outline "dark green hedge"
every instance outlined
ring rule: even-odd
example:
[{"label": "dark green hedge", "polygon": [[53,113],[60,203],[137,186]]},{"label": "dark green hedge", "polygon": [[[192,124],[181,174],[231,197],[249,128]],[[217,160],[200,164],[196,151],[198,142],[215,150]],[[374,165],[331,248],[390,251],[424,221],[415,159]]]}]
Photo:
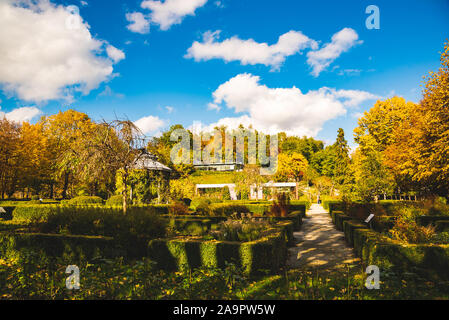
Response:
[{"label": "dark green hedge", "polygon": [[19,261],[35,262],[48,261],[56,257],[61,258],[69,264],[74,264],[100,256],[109,258],[123,256],[123,252],[117,249],[113,242],[113,238],[99,237],[77,236],[42,234],[0,232],[0,254],[2,257],[19,259]]},{"label": "dark green hedge", "polygon": [[[216,216],[229,216],[236,212],[239,213],[251,213],[262,216],[270,213],[271,203],[267,202],[255,204],[253,203],[243,203],[245,202],[238,203],[227,202],[223,203],[216,203],[210,204],[208,208],[209,212],[208,214]],[[305,217],[305,214],[307,205],[302,202],[293,203],[289,203],[289,211],[292,212],[296,211],[300,211],[303,217]],[[202,211],[202,214],[207,213]]]},{"label": "dark green hedge", "polygon": [[380,233],[384,232],[388,232],[391,228],[392,229],[395,223],[396,219],[396,217],[392,216],[375,216],[370,222],[369,224],[370,228]]},{"label": "dark green hedge", "polygon": [[449,280],[449,245],[436,245],[428,244],[410,245],[400,244],[389,239],[372,230],[366,229],[354,229],[354,248],[357,255],[368,265],[376,265],[383,270],[393,269],[399,272],[415,272],[422,273],[435,278]]},{"label": "dark green hedge", "polygon": [[213,219],[203,218],[204,219],[198,218],[194,218],[192,217],[186,218],[170,217],[168,220],[168,226],[173,229],[182,234],[189,235],[201,235],[208,231],[212,230],[217,228],[218,222],[211,220]]},{"label": "dark green hedge", "polygon": [[157,262],[157,266],[162,269],[171,271],[180,270],[184,270],[203,266],[220,267],[224,267],[228,261],[243,267],[246,274],[256,274],[267,270],[271,272],[276,272],[285,264],[287,253],[285,235],[282,231],[277,231],[270,236],[256,241],[243,243],[218,241],[207,241],[185,240],[178,239],[168,240],[163,239],[150,241],[148,249],[148,255],[153,261]]},{"label": "dark green hedge", "polygon": [[435,222],[436,230],[436,231],[441,232],[448,232],[449,230],[449,221],[445,220],[440,220]]},{"label": "dark green hedge", "polygon": [[97,204],[103,204],[104,200],[100,197],[96,196],[78,196],[68,200],[67,204],[72,205],[78,205]]},{"label": "dark green hedge", "polygon": [[[299,231],[302,225],[302,212],[298,211],[295,211],[290,213],[287,217],[279,217],[261,216],[256,218],[261,219],[266,219],[273,222],[279,222],[290,221],[293,223],[293,227],[294,231]],[[180,215],[175,217],[167,215],[162,216],[170,221],[173,219],[189,221],[190,220],[196,221],[201,220],[209,220],[212,225],[225,221],[229,218],[225,216],[213,216],[191,215]]]},{"label": "dark green hedge", "polygon": [[419,225],[424,226],[434,225],[435,226],[437,221],[449,221],[449,216],[430,216],[424,215],[422,216],[418,216],[416,220]]},{"label": "dark green hedge", "polygon": [[333,212],[333,213],[335,217],[335,226],[337,230],[342,231],[343,231],[343,222],[348,220],[352,220],[353,218],[347,215],[343,214],[338,214],[337,212]]},{"label": "dark green hedge", "polygon": [[332,220],[333,224],[336,224],[336,215],[344,214],[344,212],[342,211],[334,211],[330,212],[330,213]]},{"label": "dark green hedge", "polygon": [[33,221],[37,222],[46,221],[48,217],[57,212],[60,207],[59,205],[43,205],[33,206],[18,206],[12,211],[13,220],[18,221]]},{"label": "dark green hedge", "polygon": [[366,224],[359,222],[361,221],[355,220],[345,220],[347,221],[343,221],[343,230],[345,235],[345,239],[346,241],[349,245],[354,246],[354,230],[357,229],[365,229],[367,228]]}]

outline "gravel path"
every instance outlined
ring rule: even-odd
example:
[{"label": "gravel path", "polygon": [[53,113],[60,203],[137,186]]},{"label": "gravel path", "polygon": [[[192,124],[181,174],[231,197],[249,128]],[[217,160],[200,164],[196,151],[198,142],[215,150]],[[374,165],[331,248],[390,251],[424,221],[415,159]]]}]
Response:
[{"label": "gravel path", "polygon": [[342,266],[342,265],[359,261],[355,256],[351,247],[347,245],[344,239],[344,233],[336,230],[329,215],[321,205],[313,204],[307,214],[307,218],[303,219],[303,223],[301,231],[293,233],[297,243],[295,247],[289,248],[289,256],[287,264],[290,269],[328,269]]}]

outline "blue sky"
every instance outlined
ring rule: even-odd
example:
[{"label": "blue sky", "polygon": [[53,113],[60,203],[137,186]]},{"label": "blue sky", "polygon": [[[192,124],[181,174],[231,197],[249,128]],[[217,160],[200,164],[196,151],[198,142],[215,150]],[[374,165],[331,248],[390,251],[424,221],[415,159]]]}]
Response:
[{"label": "blue sky", "polygon": [[[89,0],[83,1],[36,1],[32,4],[19,4],[14,0],[1,0],[0,16],[13,12],[0,27],[0,73],[0,111],[12,118],[36,121],[40,116],[71,108],[87,113],[95,120],[125,116],[141,124],[149,136],[180,122],[187,127],[196,121],[206,126],[227,118],[223,123],[237,123],[243,118],[267,130],[284,130],[291,133],[312,135],[327,142],[334,141],[338,127],[343,127],[352,144],[352,131],[357,122],[356,116],[371,107],[376,99],[399,95],[416,102],[421,98],[422,76],[439,67],[439,54],[449,33],[449,0],[417,1],[365,1],[221,0],[182,0],[191,3],[191,7],[177,7],[177,0],[166,6],[150,1]],[[76,4],[83,23],[72,32],[91,33],[87,40],[76,40],[78,35],[61,31],[66,26],[63,9]],[[367,29],[365,8],[372,3],[380,8],[380,29]],[[130,27],[133,13],[137,13],[150,29]],[[276,47],[279,37],[291,31],[294,39]],[[314,73],[312,60],[329,54],[333,57],[315,62],[324,69]],[[72,62],[79,58],[90,62],[74,68]],[[185,56],[195,41],[199,50]],[[221,45],[229,39],[235,39],[227,48]],[[341,43],[332,37],[341,31]],[[307,40],[298,40],[300,32]],[[80,83],[84,92],[75,89]],[[24,19],[27,14],[36,19]],[[117,51],[109,53],[109,46]]]}]

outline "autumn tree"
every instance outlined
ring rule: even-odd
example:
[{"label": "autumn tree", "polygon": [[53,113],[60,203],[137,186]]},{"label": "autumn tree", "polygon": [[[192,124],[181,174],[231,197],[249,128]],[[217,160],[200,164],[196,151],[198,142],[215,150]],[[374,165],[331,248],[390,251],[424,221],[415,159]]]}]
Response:
[{"label": "autumn tree", "polygon": [[292,181],[296,183],[295,194],[296,199],[300,198],[298,192],[299,186],[299,182],[304,179],[308,169],[308,162],[306,158],[301,154],[296,152],[290,155],[283,153],[279,154],[278,159],[278,168],[275,177],[276,181]]},{"label": "autumn tree", "polygon": [[91,139],[86,140],[84,157],[86,165],[85,166],[91,172],[98,168],[106,168],[111,172],[117,173],[120,169],[121,176],[123,203],[123,212],[126,213],[128,208],[129,200],[128,190],[131,182],[131,173],[133,169],[133,165],[142,148],[145,146],[145,140],[143,135],[139,128],[130,120],[115,120],[110,122],[103,121],[98,127]]},{"label": "autumn tree", "polygon": [[413,109],[409,119],[403,122],[400,128],[398,128],[397,141],[390,146],[386,151],[391,166],[403,174],[410,176],[412,180],[422,188],[424,192],[436,194],[449,198],[449,73],[449,42],[446,42],[441,57],[441,66],[437,72],[432,72],[427,76],[422,100],[419,106]]},{"label": "autumn tree", "polygon": [[20,126],[16,123],[3,118],[4,119],[0,119],[0,190],[2,199],[4,199],[6,194],[9,198],[13,195],[16,189],[19,174],[20,162],[19,142],[20,136]]},{"label": "autumn tree", "polygon": [[84,147],[85,142],[91,138],[96,129],[96,124],[86,114],[73,110],[68,110],[45,118],[42,121],[44,128],[44,132],[49,141],[49,147],[53,156],[53,165],[54,179],[60,182],[62,190],[62,198],[67,198],[67,194],[70,184],[79,178],[78,174],[83,165],[85,159],[79,154]]},{"label": "autumn tree", "polygon": [[358,148],[352,157],[353,163],[356,191],[361,199],[367,201],[378,200],[378,196],[381,194],[385,195],[387,193],[391,192],[394,186],[393,177],[386,167],[385,167],[381,152],[372,150],[367,153],[363,154],[360,148]]}]

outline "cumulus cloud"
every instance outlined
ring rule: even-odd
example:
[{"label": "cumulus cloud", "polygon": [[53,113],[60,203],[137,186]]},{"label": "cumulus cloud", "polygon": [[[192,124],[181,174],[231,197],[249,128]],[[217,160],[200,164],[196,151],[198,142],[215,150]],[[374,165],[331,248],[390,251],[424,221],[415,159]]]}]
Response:
[{"label": "cumulus cloud", "polygon": [[140,119],[134,122],[135,125],[145,134],[153,133],[158,130],[162,128],[166,124],[165,121],[156,116],[148,116]]},{"label": "cumulus cloud", "polygon": [[151,10],[150,17],[151,22],[160,25],[160,30],[168,30],[172,25],[176,24],[180,24],[185,16],[190,15],[194,15],[196,10],[206,4],[207,0],[165,0],[164,2],[158,1],[147,0],[142,2],[141,6],[142,8]]},{"label": "cumulus cloud", "polygon": [[7,113],[0,111],[0,119],[5,118],[11,121],[17,122],[19,123],[32,121],[31,120],[42,113],[38,108],[34,107],[22,107],[12,110],[13,111]]},{"label": "cumulus cloud", "polygon": [[340,31],[336,33],[332,36],[331,42],[326,44],[325,46],[318,50],[308,52],[307,56],[308,58],[307,62],[312,68],[312,74],[316,77],[324,70],[335,60],[343,53],[348,51],[349,49],[358,44],[360,44],[364,41],[358,40],[358,35],[355,30],[349,28],[345,28]]},{"label": "cumulus cloud", "polygon": [[348,108],[353,107],[367,100],[374,99],[378,96],[368,92],[356,90],[339,90],[325,87],[304,93],[296,87],[288,88],[270,88],[260,83],[260,77],[245,73],[237,75],[221,85],[213,94],[214,104],[218,106],[223,104],[242,116],[223,118],[205,128],[212,129],[216,126],[225,125],[231,128],[236,128],[241,124],[247,127],[251,126],[264,132],[272,134],[283,131],[295,135],[316,136],[326,121],[346,114]]},{"label": "cumulus cloud", "polygon": [[0,83],[3,89],[17,95],[20,99],[30,101],[43,101],[62,98],[71,99],[75,90],[86,94],[98,87],[101,83],[110,79],[113,74],[113,64],[122,59],[118,49],[108,49],[112,56],[105,52],[106,42],[92,38],[89,30],[89,26],[73,8],[53,4],[47,0],[26,1],[16,0],[2,0],[0,5]]},{"label": "cumulus cloud", "polygon": [[108,45],[106,49],[107,53],[108,56],[116,63],[117,63],[122,60],[125,59],[125,55],[123,51],[118,49],[111,45]]},{"label": "cumulus cloud", "polygon": [[208,0],[167,0],[163,1],[146,0],[141,3],[141,8],[151,10],[150,14],[144,15],[143,13],[137,12],[131,13],[126,16],[128,21],[133,22],[128,27],[129,30],[135,32],[144,34],[149,32],[150,23],[158,24],[161,30],[168,30],[173,25],[181,23],[184,18],[189,15],[195,15],[195,11],[206,4]]},{"label": "cumulus cloud", "polygon": [[209,110],[213,110],[217,111],[217,112],[221,110],[221,107],[214,103],[208,103],[207,108]]},{"label": "cumulus cloud", "polygon": [[216,59],[222,59],[227,62],[232,61],[239,61],[243,65],[248,65],[263,64],[277,70],[287,57],[299,53],[307,48],[318,49],[317,42],[309,38],[299,31],[292,30],[280,36],[277,43],[270,45],[266,43],[258,43],[252,39],[244,40],[240,39],[236,36],[222,41],[218,41],[220,31],[210,32],[203,33],[203,42],[195,41],[189,49],[185,57],[188,58],[193,58],[197,61]]},{"label": "cumulus cloud", "polygon": [[150,29],[150,22],[147,17],[143,14],[139,12],[135,12],[131,13],[127,13],[126,15],[126,19],[130,22],[131,22],[127,27],[129,30],[136,33],[145,34],[149,33]]}]

